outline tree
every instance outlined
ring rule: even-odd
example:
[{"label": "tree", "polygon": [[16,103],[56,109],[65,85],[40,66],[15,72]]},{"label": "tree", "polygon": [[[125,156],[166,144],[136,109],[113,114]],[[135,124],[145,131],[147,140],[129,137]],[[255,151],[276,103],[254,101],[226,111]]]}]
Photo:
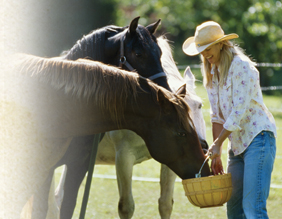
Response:
[{"label": "tree", "polygon": [[[118,6],[117,15],[117,24],[122,26],[126,25],[134,16],[141,16],[140,23],[144,25],[148,24],[160,18],[162,19],[162,24],[159,33],[167,35],[168,39],[174,42],[174,56],[177,62],[183,65],[188,64],[199,63],[199,57],[187,57],[182,51],[182,44],[187,37],[194,35],[196,26],[207,20],[213,20],[220,23],[226,33],[237,33],[240,37],[234,41],[246,50],[246,54],[250,55],[257,63],[266,62],[281,62],[282,58],[282,5],[281,1],[271,0],[266,1],[258,0],[239,0],[235,1],[219,0],[192,0],[188,1],[178,0],[164,0],[160,1],[156,0],[129,0],[117,1]],[[272,77],[273,73],[281,69],[275,69],[260,68],[263,86],[268,86],[273,82],[276,77]]]}]

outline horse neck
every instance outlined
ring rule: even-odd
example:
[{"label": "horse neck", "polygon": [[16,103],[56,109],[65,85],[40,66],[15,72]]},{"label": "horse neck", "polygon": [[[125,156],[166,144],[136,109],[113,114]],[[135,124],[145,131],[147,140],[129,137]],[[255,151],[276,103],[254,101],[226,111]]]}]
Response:
[{"label": "horse neck", "polygon": [[78,40],[76,44],[70,49],[64,57],[64,59],[72,60],[76,60],[80,58],[88,58],[96,61],[100,61],[103,62],[105,58],[104,57],[105,36],[105,29],[101,28],[85,36],[80,40]]},{"label": "horse neck", "polygon": [[[58,137],[63,136],[65,137],[92,134],[99,131],[99,127],[103,127],[99,132],[112,130],[120,128],[126,128],[130,129],[134,128],[134,121],[149,117],[147,113],[156,108],[151,107],[156,103],[156,97],[152,98],[153,91],[157,89],[156,85],[141,77],[136,74],[130,73],[98,62],[81,60],[77,62],[60,59],[48,59],[32,56],[25,55],[17,60],[21,60],[18,65],[22,72],[34,81],[31,87],[36,87],[38,91],[36,95],[41,107],[39,111],[40,118],[46,118],[41,124],[47,123],[50,121],[53,125],[47,127],[58,127],[58,133],[49,130],[52,135]],[[61,118],[60,122],[53,119],[55,118]],[[58,112],[58,115],[54,115],[50,112]],[[105,129],[108,123],[109,125],[108,130]],[[65,124],[69,124],[66,130]],[[139,87],[141,83],[143,87]],[[48,104],[45,100],[49,100]],[[131,121],[131,125],[127,121]]]},{"label": "horse neck", "polygon": [[166,77],[162,77],[152,80],[155,81],[153,82],[160,86],[172,92],[173,92],[173,90],[170,85],[168,81],[168,78]]},{"label": "horse neck", "polygon": [[[152,99],[152,91],[147,88],[149,87],[137,87],[137,91],[128,94],[123,103],[116,102],[113,106],[109,106],[95,102],[95,98],[87,100],[86,99],[82,99],[74,101],[74,98],[69,95],[64,95],[61,90],[57,91],[54,96],[64,98],[57,101],[56,104],[51,103],[50,106],[56,106],[56,112],[60,112],[60,114],[54,116],[53,114],[49,116],[50,117],[49,122],[53,118],[61,118],[61,121],[53,120],[54,125],[47,127],[56,127],[56,130],[49,130],[55,138],[74,136],[81,136],[121,129],[128,129],[134,131],[143,137],[145,132],[149,127],[150,123],[159,112],[159,108],[154,97]],[[123,105],[122,109],[114,111],[112,109],[121,104]],[[48,115],[47,116],[43,115],[42,118],[48,118]],[[112,95],[111,91],[108,95]],[[57,107],[61,107],[60,111]]]},{"label": "horse neck", "polygon": [[[126,98],[124,98],[124,102],[118,101],[111,107],[105,108],[102,109],[104,117],[101,128],[105,125],[107,129],[103,131],[108,131],[120,129],[126,129],[134,131],[138,134],[144,139],[144,135],[146,135],[148,129],[150,129],[150,125],[155,118],[159,116],[160,111],[160,107],[157,98],[157,94],[160,88],[166,94],[166,90],[144,78],[138,76],[138,85],[133,91],[130,87],[130,92],[127,93]],[[123,105],[122,109],[118,110],[113,113],[112,108],[114,108],[114,105]],[[125,96],[119,92],[120,96]]]}]

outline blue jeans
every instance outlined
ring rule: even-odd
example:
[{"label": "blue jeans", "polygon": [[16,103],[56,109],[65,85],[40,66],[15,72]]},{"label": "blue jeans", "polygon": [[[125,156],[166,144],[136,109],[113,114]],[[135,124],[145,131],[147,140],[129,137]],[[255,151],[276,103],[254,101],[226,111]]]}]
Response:
[{"label": "blue jeans", "polygon": [[232,176],[232,181],[233,189],[231,198],[227,203],[227,213],[228,219],[253,219],[268,218],[266,206],[266,202],[269,195],[271,177],[276,151],[276,141],[272,132],[266,131],[261,131],[253,140],[246,150],[242,154],[235,156],[232,150],[229,150],[228,159],[227,172],[230,172]]}]

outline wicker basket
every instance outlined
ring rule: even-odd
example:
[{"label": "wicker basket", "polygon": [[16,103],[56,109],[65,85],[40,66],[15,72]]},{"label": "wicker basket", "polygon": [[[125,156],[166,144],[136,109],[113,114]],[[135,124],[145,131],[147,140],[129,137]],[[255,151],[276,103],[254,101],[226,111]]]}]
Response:
[{"label": "wicker basket", "polygon": [[227,174],[219,175],[183,180],[182,183],[185,191],[185,195],[187,196],[189,201],[194,205],[203,208],[208,207],[212,207],[221,206],[229,200],[231,196],[232,192],[231,172]]}]

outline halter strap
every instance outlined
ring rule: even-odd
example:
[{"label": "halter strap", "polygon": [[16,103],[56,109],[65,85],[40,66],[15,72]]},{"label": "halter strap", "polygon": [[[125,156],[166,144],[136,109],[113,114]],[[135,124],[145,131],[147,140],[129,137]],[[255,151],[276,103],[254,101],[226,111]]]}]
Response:
[{"label": "halter strap", "polygon": [[[119,63],[120,61],[119,67],[122,67],[124,65],[131,71],[135,70],[130,64],[127,60],[124,54],[124,46],[125,34],[121,37],[120,44],[120,58]],[[161,77],[166,77],[166,74],[163,72],[158,72],[160,73],[156,73],[156,74],[149,77],[147,78],[153,81],[154,80]]]},{"label": "halter strap", "polygon": [[166,76],[165,72],[160,72],[156,74],[149,77],[148,78],[148,79],[153,80],[154,80],[161,77],[166,77]]},{"label": "halter strap", "polygon": [[122,67],[124,65],[131,71],[135,70],[134,69],[128,62],[126,59],[125,55],[124,54],[124,45],[125,33],[121,38],[120,43],[121,41],[120,50],[120,61],[119,59],[120,65],[118,66]]}]

